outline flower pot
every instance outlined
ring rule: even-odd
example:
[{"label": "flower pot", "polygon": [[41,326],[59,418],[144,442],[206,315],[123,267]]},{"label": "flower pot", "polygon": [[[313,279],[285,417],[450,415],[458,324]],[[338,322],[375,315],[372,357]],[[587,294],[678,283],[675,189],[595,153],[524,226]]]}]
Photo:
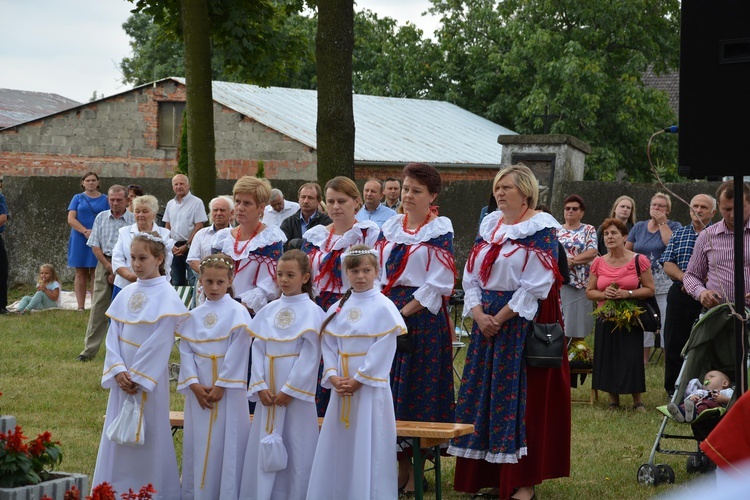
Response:
[{"label": "flower pot", "polygon": [[79,491],[82,499],[88,492],[88,476],[84,474],[59,472],[54,472],[50,474],[50,479],[42,482],[36,485],[22,486],[14,488],[0,488],[0,500],[36,500],[41,498],[45,495],[55,500],[63,500],[65,494],[74,484]]},{"label": "flower pot", "polygon": [[9,430],[15,429],[16,423],[16,419],[14,416],[6,415],[0,415],[0,433],[5,433]]}]

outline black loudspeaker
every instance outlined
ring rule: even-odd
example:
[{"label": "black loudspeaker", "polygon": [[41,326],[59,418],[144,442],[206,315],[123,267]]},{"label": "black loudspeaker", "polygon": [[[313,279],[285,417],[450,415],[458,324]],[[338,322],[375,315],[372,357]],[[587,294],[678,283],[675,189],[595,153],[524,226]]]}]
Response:
[{"label": "black loudspeaker", "polygon": [[679,150],[678,173],[686,177],[701,178],[711,175],[739,176],[750,174],[750,155],[748,151],[750,130],[750,0],[682,0],[681,15],[679,122]]}]

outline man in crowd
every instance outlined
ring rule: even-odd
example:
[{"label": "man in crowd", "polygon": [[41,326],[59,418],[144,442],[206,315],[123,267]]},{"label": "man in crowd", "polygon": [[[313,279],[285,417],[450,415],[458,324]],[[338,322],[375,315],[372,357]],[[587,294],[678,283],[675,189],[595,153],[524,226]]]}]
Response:
[{"label": "man in crowd", "polygon": [[660,258],[664,271],[674,281],[668,292],[664,332],[665,354],[665,377],[664,386],[671,399],[682,364],[681,352],[702,309],[702,304],[687,294],[682,281],[694,248],[695,242],[699,234],[711,224],[711,220],[716,212],[716,200],[709,195],[699,194],[691,200],[690,207],[691,223],[675,231]]},{"label": "man in crowd", "polygon": [[271,190],[271,194],[269,204],[265,207],[262,221],[267,225],[273,225],[279,227],[284,219],[294,214],[300,207],[298,203],[285,200],[284,196],[281,190],[275,188]]},{"label": "man in crowd", "polygon": [[[743,270],[745,284],[750,283],[750,187],[743,183],[743,214],[734,214],[734,202],[733,181],[727,181],[722,184],[717,191],[718,207],[723,219],[700,233],[696,240],[695,247],[683,279],[683,283],[688,293],[706,308],[711,308],[724,302],[735,303],[734,293],[734,229],[743,231],[744,249]],[[750,292],[745,297],[746,305],[750,297]]]},{"label": "man in crowd", "polygon": [[[3,238],[3,235],[8,218],[8,213],[7,206],[4,195],[0,191],[0,314],[8,314],[7,305],[8,299],[7,290],[9,270],[9,264],[6,250]],[[0,180],[0,190],[2,187],[2,180]]]},{"label": "man in crowd", "polygon": [[371,178],[364,184],[363,194],[364,204],[355,217],[360,221],[371,220],[380,227],[392,216],[396,215],[395,211],[381,204],[381,199],[383,194],[381,182],[377,179]]},{"label": "man in crowd", "polygon": [[229,227],[234,215],[234,204],[231,196],[221,196],[211,200],[209,204],[210,215],[209,218],[210,226],[200,229],[194,236],[187,258],[188,265],[194,271],[196,275],[200,276],[200,261],[211,254],[211,242],[215,234],[222,229]]},{"label": "man in crowd", "polygon": [[168,202],[164,214],[163,220],[165,227],[171,231],[170,237],[176,242],[172,250],[173,258],[171,265],[171,273],[172,285],[176,286],[193,285],[195,281],[195,276],[190,270],[186,262],[188,253],[194,236],[203,226],[207,218],[202,200],[190,193],[190,184],[186,175],[178,174],[172,178],[172,187],[176,197]]},{"label": "man in crowd", "polygon": [[286,236],[285,250],[299,248],[302,246],[302,236],[309,228],[319,225],[327,225],[332,223],[330,217],[324,213],[318,211],[322,197],[321,187],[317,183],[311,182],[302,185],[298,191],[298,198],[300,209],[294,214],[284,220],[280,227]]},{"label": "man in crowd", "polygon": [[384,198],[383,205],[397,212],[401,204],[400,199],[401,186],[399,180],[394,177],[388,177],[383,184],[383,188]]},{"label": "man in crowd", "polygon": [[125,187],[120,185],[112,185],[108,191],[109,210],[105,210],[96,216],[87,244],[92,250],[98,261],[95,272],[95,281],[92,297],[90,314],[84,341],[84,349],[77,358],[78,361],[85,362],[90,361],[97,353],[108,329],[108,321],[105,314],[110,304],[113,290],[114,275],[111,262],[113,249],[117,241],[119,229],[134,224],[134,215],[126,210],[128,203],[127,191]]}]

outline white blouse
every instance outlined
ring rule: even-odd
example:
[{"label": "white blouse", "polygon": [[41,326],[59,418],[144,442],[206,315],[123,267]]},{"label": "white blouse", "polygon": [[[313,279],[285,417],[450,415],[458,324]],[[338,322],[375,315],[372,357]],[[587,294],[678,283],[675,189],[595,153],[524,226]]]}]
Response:
[{"label": "white blouse", "polygon": [[[216,250],[227,255],[235,261],[233,287],[235,294],[249,308],[257,313],[261,309],[270,301],[278,297],[279,291],[276,281],[276,268],[277,260],[281,255],[283,244],[287,240],[284,234],[277,226],[267,226],[250,240],[237,242],[239,253],[235,252],[235,238],[231,233],[231,228],[222,229],[214,235],[211,245],[212,251]],[[279,246],[278,256],[263,255],[261,248]]]},{"label": "white blouse", "polygon": [[385,241],[379,244],[381,273],[380,280],[384,287],[389,281],[385,267],[395,244],[407,244],[408,258],[405,269],[399,278],[394,282],[393,286],[417,287],[413,297],[433,314],[437,314],[442,306],[442,297],[451,295],[455,282],[455,270],[452,252],[427,244],[430,240],[449,234],[452,241],[453,229],[451,221],[446,217],[438,217],[424,226],[415,234],[406,233],[402,228],[404,215],[400,213],[384,223],[382,230]]},{"label": "white blouse", "polygon": [[[341,265],[337,266],[341,274],[341,285],[336,282],[331,275],[319,277],[324,264],[323,260],[335,250],[345,250],[354,245],[363,244],[373,248],[380,234],[380,229],[375,222],[367,220],[355,223],[353,227],[342,235],[330,235],[329,229],[322,225],[315,226],[306,231],[302,237],[315,248],[308,253],[311,263],[313,286],[316,295],[326,292],[341,294],[345,293],[351,286]],[[329,235],[331,236],[331,240],[327,242]]]},{"label": "white blouse", "polygon": [[511,310],[528,320],[534,320],[538,306],[538,300],[546,299],[554,280],[554,271],[545,266],[537,252],[531,251],[516,242],[547,228],[556,230],[561,228],[558,222],[549,214],[542,212],[525,221],[511,225],[500,222],[504,215],[499,209],[485,217],[480,226],[479,236],[487,243],[502,244],[499,255],[493,264],[489,278],[486,284],[481,283],[479,276],[484,260],[493,245],[487,245],[478,250],[472,271],[469,271],[471,257],[467,262],[463,273],[464,305],[464,316],[470,316],[472,308],[481,304],[482,290],[503,291],[515,292],[508,304]]}]

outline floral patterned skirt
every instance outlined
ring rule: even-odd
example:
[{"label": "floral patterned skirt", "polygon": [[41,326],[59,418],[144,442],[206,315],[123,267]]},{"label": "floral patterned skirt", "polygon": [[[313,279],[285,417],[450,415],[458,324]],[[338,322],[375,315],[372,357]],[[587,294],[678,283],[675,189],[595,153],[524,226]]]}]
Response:
[{"label": "floral patterned skirt", "polygon": [[[426,308],[405,318],[408,331],[412,338],[412,349],[410,353],[396,352],[391,371],[391,383],[396,419],[401,420],[436,422],[452,422],[454,415],[454,393],[452,363],[452,344],[446,316],[443,309],[434,315]],[[388,295],[395,305],[400,309],[413,299],[413,295],[417,288],[413,287],[393,287]]]},{"label": "floral patterned skirt", "polygon": [[[483,336],[478,326],[474,321],[456,408],[456,422],[475,424],[475,433],[453,440],[447,453],[460,457],[484,460],[495,463],[515,463],[526,454],[526,432],[524,420],[526,399],[526,373],[523,358],[524,343],[529,324],[526,319],[518,316],[503,324],[498,334],[489,340]],[[482,290],[482,307],[485,314],[496,314],[511,299],[513,292]]]},{"label": "floral patterned skirt", "polygon": [[[324,417],[327,409],[330,398],[330,390],[322,387],[321,383],[323,372],[323,359],[321,358],[319,367],[318,380],[315,399],[318,417]],[[342,294],[338,294],[330,292],[322,292],[319,296],[315,297],[315,301],[325,312],[341,298]]]}]

